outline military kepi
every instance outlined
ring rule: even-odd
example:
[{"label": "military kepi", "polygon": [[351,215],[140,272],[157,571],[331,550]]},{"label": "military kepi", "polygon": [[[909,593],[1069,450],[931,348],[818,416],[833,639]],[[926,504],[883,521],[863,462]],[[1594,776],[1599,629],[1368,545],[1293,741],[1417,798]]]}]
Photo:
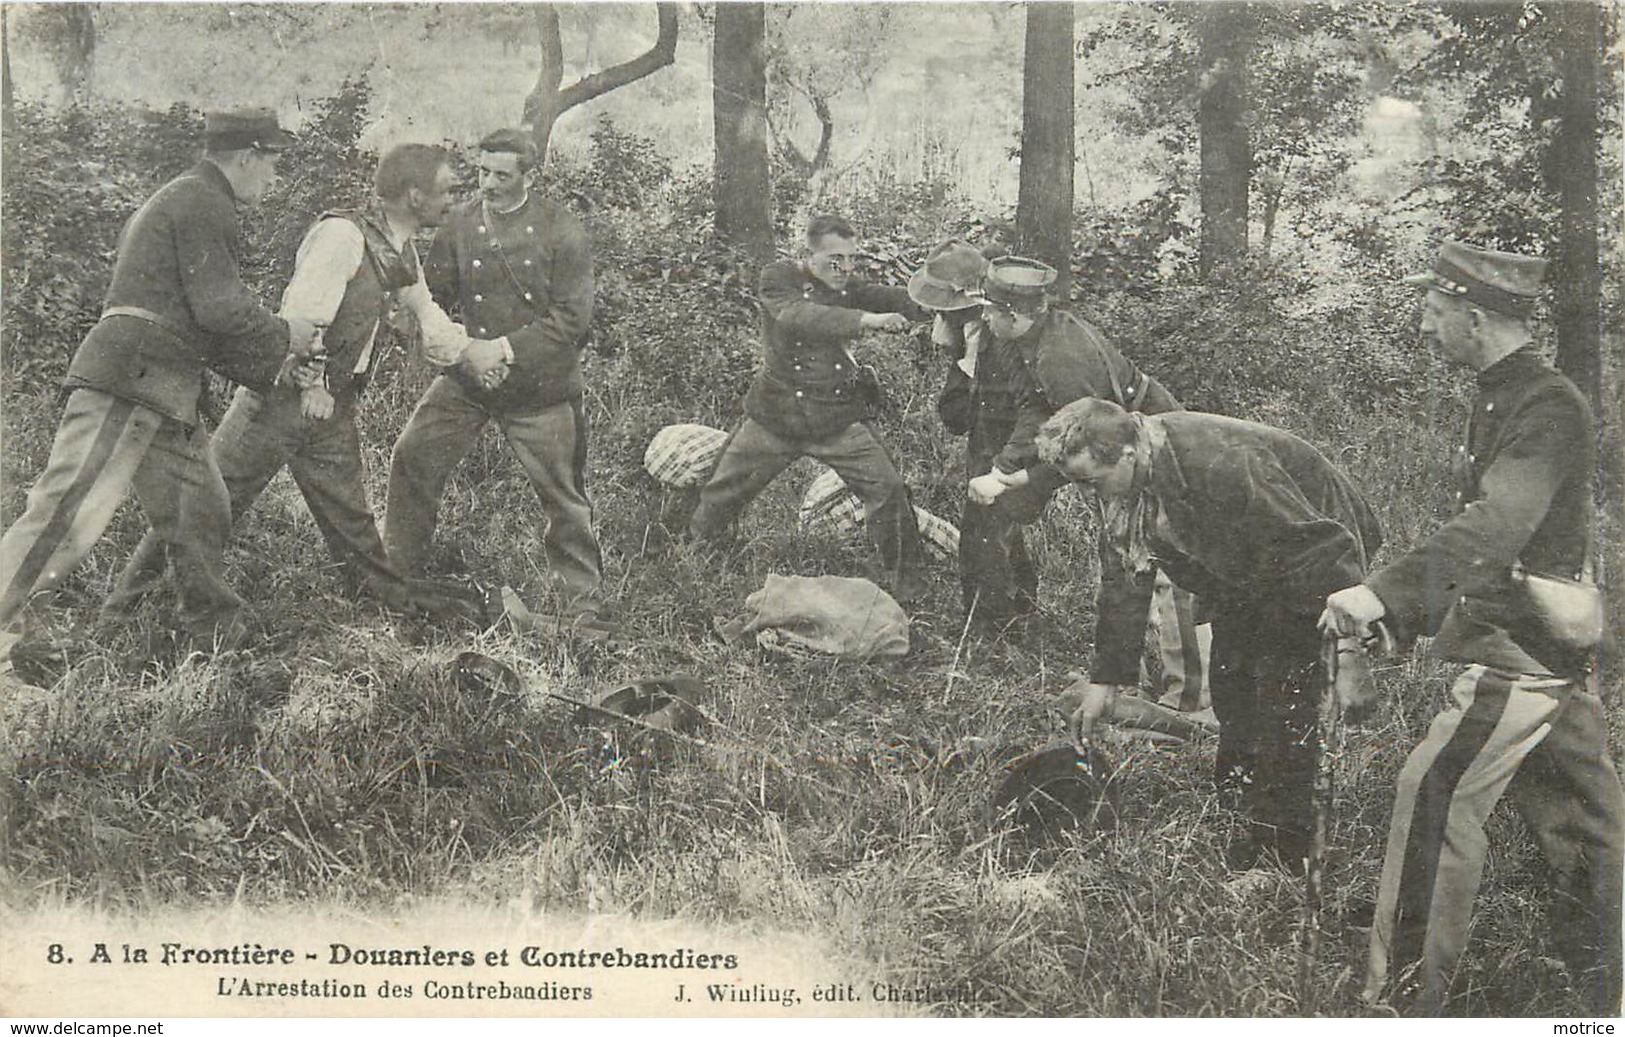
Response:
[{"label": "military kepi", "polygon": [[1509,316],[1523,318],[1531,314],[1538,296],[1548,261],[1542,258],[1479,248],[1455,241],[1444,241],[1431,271],[1406,277],[1403,283],[1426,286],[1444,294],[1465,299],[1484,308]]},{"label": "military kepi", "polygon": [[1018,306],[1037,304],[1057,278],[1057,272],[1053,267],[1034,259],[1017,256],[1005,256],[991,261],[982,286],[983,293],[989,300]]},{"label": "military kepi", "polygon": [[268,107],[249,107],[205,112],[205,146],[212,151],[233,151],[249,149],[268,151],[284,151],[292,147],[296,141],[295,136],[280,127],[276,114]]}]

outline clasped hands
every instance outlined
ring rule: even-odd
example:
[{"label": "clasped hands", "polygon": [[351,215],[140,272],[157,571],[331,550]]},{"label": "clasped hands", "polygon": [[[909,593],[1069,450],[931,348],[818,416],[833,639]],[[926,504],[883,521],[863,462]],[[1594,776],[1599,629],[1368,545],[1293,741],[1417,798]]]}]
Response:
[{"label": "clasped hands", "polygon": [[1027,472],[1023,470],[1015,473],[1006,473],[994,468],[985,474],[971,479],[968,484],[968,496],[974,502],[981,505],[993,505],[998,497],[1008,489],[1024,486],[1028,480]]},{"label": "clasped hands", "polygon": [[463,368],[487,391],[495,390],[504,382],[511,369],[511,352],[505,348],[501,340],[471,339],[462,360]]},{"label": "clasped hands", "polygon": [[902,314],[893,312],[865,312],[860,317],[860,325],[863,329],[898,333],[907,331],[912,324],[907,317]]}]

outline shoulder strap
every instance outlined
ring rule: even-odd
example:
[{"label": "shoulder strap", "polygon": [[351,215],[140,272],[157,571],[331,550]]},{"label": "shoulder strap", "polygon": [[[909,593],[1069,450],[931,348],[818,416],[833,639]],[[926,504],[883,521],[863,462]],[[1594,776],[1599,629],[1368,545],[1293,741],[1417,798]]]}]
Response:
[{"label": "shoulder strap", "polygon": [[1086,324],[1073,314],[1065,310],[1057,310],[1063,319],[1072,323],[1090,342],[1096,349],[1100,360],[1107,373],[1111,386],[1114,402],[1128,411],[1133,412],[1138,409],[1139,401],[1144,396],[1144,384],[1149,380],[1141,371],[1134,385],[1134,394],[1126,395],[1110,355],[1104,347],[1099,333]]}]

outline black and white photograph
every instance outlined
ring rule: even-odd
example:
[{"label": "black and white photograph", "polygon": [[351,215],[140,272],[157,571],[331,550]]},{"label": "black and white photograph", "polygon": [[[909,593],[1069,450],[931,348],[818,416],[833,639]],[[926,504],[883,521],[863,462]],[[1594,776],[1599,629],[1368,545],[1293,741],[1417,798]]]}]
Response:
[{"label": "black and white photograph", "polygon": [[321,1026],[553,1019],[1117,1019],[1159,1033],[1180,1019],[1518,1020],[1550,1035],[1613,1033],[1621,1014],[1625,806],[1625,540],[1625,37],[1615,0],[1149,0],[1145,2],[109,3],[0,3],[0,1013],[16,1033],[165,1035],[164,1020]]}]

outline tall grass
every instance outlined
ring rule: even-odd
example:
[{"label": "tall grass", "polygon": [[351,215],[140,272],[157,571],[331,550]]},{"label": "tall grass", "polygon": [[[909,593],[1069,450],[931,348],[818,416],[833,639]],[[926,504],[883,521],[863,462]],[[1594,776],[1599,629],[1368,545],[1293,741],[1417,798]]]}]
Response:
[{"label": "tall grass", "polygon": [[[1338,806],[1329,865],[1330,913],[1307,988],[1298,983],[1304,889],[1283,873],[1228,874],[1217,851],[1242,820],[1208,792],[1211,746],[1116,745],[1123,818],[1113,831],[1038,845],[988,817],[987,803],[1001,762],[1056,732],[1047,705],[1087,657],[1095,570],[1085,508],[1067,490],[1031,534],[1042,558],[1044,612],[1037,632],[1020,645],[962,641],[956,578],[944,567],[917,618],[907,661],[871,665],[773,657],[711,637],[711,616],[735,609],[769,572],[858,572],[866,557],[863,543],[794,528],[795,507],[814,467],[796,465],[750,509],[738,547],[716,556],[651,535],[669,498],[639,470],[649,433],[670,420],[732,425],[755,347],[752,316],[691,279],[624,280],[588,364],[592,489],[624,648],[591,648],[497,630],[437,628],[399,620],[346,596],[290,480],[279,478],[239,526],[229,560],[231,581],[252,600],[256,636],[249,651],[216,659],[174,646],[165,599],[107,621],[94,608],[140,530],[129,510],[45,615],[46,632],[67,648],[67,668],[45,672],[46,690],[0,698],[3,896],[13,908],[62,899],[103,908],[315,900],[366,909],[423,896],[725,923],[809,934],[896,981],[956,991],[929,1010],[960,1015],[1358,1015],[1364,935],[1338,922],[1336,907],[1373,893],[1395,772],[1444,695],[1449,673],[1419,658],[1382,675],[1387,698],[1377,721],[1336,741]],[[1458,1008],[1479,1015],[1567,1016],[1583,1011],[1542,932],[1546,880],[1516,818],[1497,816]],[[545,605],[537,506],[523,475],[496,436],[486,437],[459,469],[443,503],[438,561]],[[1397,406],[1339,413],[1263,413],[1316,438],[1371,494],[1397,545],[1415,540],[1436,518],[1438,468],[1454,432]],[[879,424],[921,504],[955,518],[964,485],[960,448],[936,426],[932,403],[944,364],[895,339],[866,343],[894,402]],[[659,743],[561,704],[644,675],[692,672],[709,686],[707,746]],[[362,409],[370,495],[381,503],[389,447],[429,375],[400,353],[389,359]],[[56,414],[50,397],[7,385],[7,514],[43,460]],[[448,671],[455,653],[472,646],[516,667],[528,689],[517,701],[459,690]],[[632,265],[631,237],[599,215],[600,264],[610,282]]]}]

